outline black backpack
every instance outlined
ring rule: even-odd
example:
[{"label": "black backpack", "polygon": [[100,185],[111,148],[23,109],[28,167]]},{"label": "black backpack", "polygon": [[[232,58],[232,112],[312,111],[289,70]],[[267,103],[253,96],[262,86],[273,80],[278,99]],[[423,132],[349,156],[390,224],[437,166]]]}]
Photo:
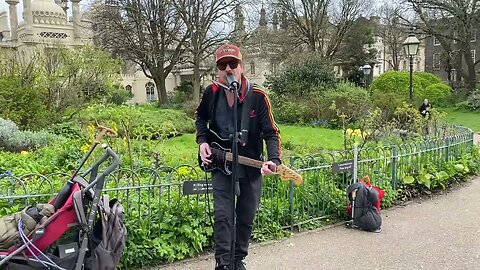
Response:
[{"label": "black backpack", "polygon": [[88,244],[88,252],[84,262],[84,270],[115,270],[120,260],[122,252],[125,246],[127,237],[127,230],[124,223],[124,208],[117,199],[109,200],[108,195],[103,195],[102,199],[102,203],[99,203],[98,217],[93,228],[93,232],[89,235]]},{"label": "black backpack", "polygon": [[350,185],[347,189],[347,195],[349,200],[353,206],[352,209],[353,216],[352,217],[353,221],[353,225],[365,230],[370,231],[376,231],[381,228],[382,220],[375,206],[378,200],[378,192],[373,188],[365,185],[361,183],[355,183]]}]

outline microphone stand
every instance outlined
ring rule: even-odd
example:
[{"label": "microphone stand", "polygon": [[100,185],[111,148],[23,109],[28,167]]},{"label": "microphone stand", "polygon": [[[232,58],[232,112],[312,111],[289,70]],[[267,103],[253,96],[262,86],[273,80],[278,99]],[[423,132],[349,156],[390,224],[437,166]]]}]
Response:
[{"label": "microphone stand", "polygon": [[234,270],[235,256],[236,232],[236,196],[239,196],[240,191],[238,186],[238,194],[236,191],[238,183],[238,145],[239,141],[238,122],[237,113],[238,115],[238,87],[239,85],[237,81],[230,83],[229,90],[234,93],[233,116],[233,125],[234,127],[232,141],[232,169],[231,192],[231,209],[232,217],[231,224],[232,222],[231,237],[230,269]]}]

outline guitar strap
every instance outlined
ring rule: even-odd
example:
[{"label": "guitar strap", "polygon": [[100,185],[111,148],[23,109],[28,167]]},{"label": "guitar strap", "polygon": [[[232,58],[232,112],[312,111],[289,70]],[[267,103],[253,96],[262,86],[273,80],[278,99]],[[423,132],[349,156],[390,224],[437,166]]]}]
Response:
[{"label": "guitar strap", "polygon": [[253,86],[254,84],[247,80],[246,79],[247,83],[246,90],[243,98],[242,113],[241,123],[240,136],[239,140],[241,145],[244,146],[248,143],[248,137],[250,118],[250,112],[252,107],[253,91]]}]

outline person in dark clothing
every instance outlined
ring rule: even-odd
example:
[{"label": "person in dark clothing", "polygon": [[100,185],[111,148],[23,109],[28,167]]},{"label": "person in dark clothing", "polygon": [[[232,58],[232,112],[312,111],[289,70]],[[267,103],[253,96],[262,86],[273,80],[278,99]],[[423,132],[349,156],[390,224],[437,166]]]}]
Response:
[{"label": "person in dark clothing", "polygon": [[[280,133],[272,114],[268,97],[264,90],[260,86],[250,83],[243,73],[242,55],[238,47],[232,44],[224,44],[217,49],[215,53],[217,68],[218,82],[214,82],[205,89],[196,112],[196,141],[199,146],[199,153],[202,163],[210,165],[213,161],[208,132],[214,131],[220,138],[229,138],[233,136],[233,111],[234,99],[238,98],[237,108],[238,124],[237,130],[240,132],[243,110],[248,110],[248,139],[246,144],[239,144],[237,154],[261,161],[264,140],[266,144],[268,160],[263,163],[261,169],[239,165],[237,171],[240,193],[236,201],[236,233],[234,269],[230,269],[232,217],[231,177],[218,170],[212,171],[212,179],[214,206],[214,232],[216,269],[222,269],[239,270],[246,269],[243,260],[247,256],[249,243],[252,231],[253,223],[260,200],[262,181],[262,176],[268,176],[276,173],[276,166],[281,164],[281,146]],[[238,97],[226,87],[228,75],[233,75],[239,83]],[[249,98],[249,102],[244,102]]]},{"label": "person in dark clothing", "polygon": [[426,118],[428,118],[430,115],[432,106],[431,105],[428,100],[429,99],[424,99],[424,101],[420,107],[419,106],[419,110],[422,116]]}]

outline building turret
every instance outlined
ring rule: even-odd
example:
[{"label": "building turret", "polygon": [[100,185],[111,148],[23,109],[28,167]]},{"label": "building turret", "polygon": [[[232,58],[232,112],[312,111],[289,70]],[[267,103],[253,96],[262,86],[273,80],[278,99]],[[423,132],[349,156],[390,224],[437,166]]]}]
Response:
[{"label": "building turret", "polygon": [[277,31],[278,27],[278,17],[277,12],[274,12],[272,19],[273,30],[276,31]]},{"label": "building turret", "polygon": [[18,41],[18,25],[17,8],[16,6],[19,2],[19,0],[7,0],[6,2],[9,6],[9,10],[10,28],[11,41],[16,42]]},{"label": "building turret", "polygon": [[288,27],[288,22],[287,13],[284,11],[282,11],[281,18],[281,23],[280,28],[284,30],[286,30]]},{"label": "building turret", "polygon": [[24,10],[23,15],[23,19],[25,26],[24,25],[25,31],[25,39],[27,40],[31,40],[33,35],[33,22],[32,5],[32,1],[30,0],[23,0],[23,6]]},{"label": "building turret", "polygon": [[75,41],[79,41],[81,37],[80,28],[80,15],[79,2],[82,0],[71,0],[72,4],[72,8],[73,24],[74,35]]},{"label": "building turret", "polygon": [[235,27],[233,35],[233,41],[236,43],[242,43],[243,40],[246,34],[245,32],[244,17],[241,5],[237,5],[235,12]]},{"label": "building turret", "polygon": [[0,11],[0,42],[3,41],[10,40],[10,30],[8,26],[8,17],[7,12],[4,11]]},{"label": "building turret", "polygon": [[260,12],[260,16],[259,25],[261,27],[266,27],[267,25],[266,12],[264,8],[262,7]]}]

